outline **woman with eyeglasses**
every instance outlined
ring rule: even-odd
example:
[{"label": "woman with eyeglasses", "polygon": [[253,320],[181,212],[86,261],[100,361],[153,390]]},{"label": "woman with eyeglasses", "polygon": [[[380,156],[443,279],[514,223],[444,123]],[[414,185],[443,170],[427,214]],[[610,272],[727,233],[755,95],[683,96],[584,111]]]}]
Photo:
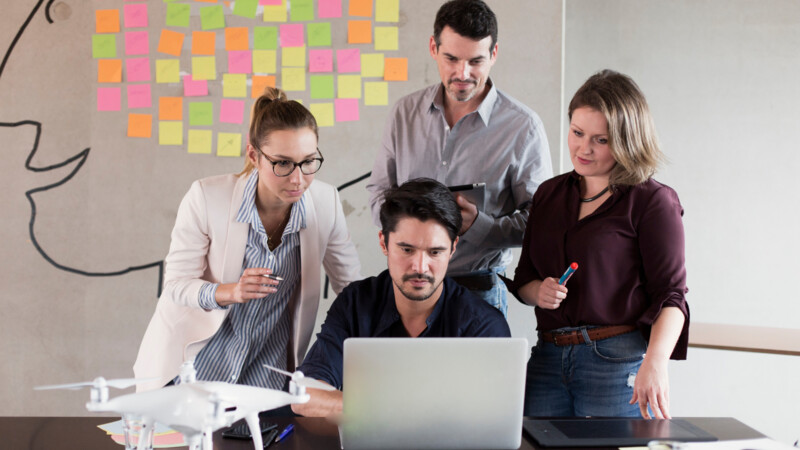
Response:
[{"label": "woman with eyeglasses", "polygon": [[321,290],[320,266],[324,266],[336,294],[350,282],[360,278],[360,263],[348,232],[338,193],[334,187],[314,179],[324,160],[318,148],[318,128],[313,115],[298,102],[290,101],[279,89],[267,88],[253,106],[244,170],[240,173],[211,177],[194,182],[179,208],[165,267],[164,289],[142,342],[134,369],[137,378],[156,378],[136,386],[139,391],[158,388],[172,382],[179,383],[179,373],[184,362],[193,360],[198,380],[222,381],[279,389],[285,386],[286,376],[266,368],[264,364],[291,371],[303,361],[315,323]]}]

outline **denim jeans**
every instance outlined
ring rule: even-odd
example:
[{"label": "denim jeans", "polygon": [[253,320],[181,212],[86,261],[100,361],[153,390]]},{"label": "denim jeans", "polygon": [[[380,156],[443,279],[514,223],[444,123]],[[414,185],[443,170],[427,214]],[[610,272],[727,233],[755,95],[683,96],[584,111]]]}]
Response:
[{"label": "denim jeans", "polygon": [[[494,275],[493,280],[493,287],[489,290],[484,291],[478,290],[469,290],[476,296],[484,300],[492,306],[496,308],[503,313],[504,317],[507,317],[507,294],[508,292],[504,282]],[[501,273],[505,271],[505,267],[495,267],[497,268],[476,271],[468,274],[470,276],[476,276]]]},{"label": "denim jeans", "polygon": [[637,331],[597,341],[590,341],[584,327],[559,329],[559,331],[582,330],[586,343],[560,347],[544,341],[540,336],[528,362],[524,414],[528,416],[586,416],[609,417],[639,417],[640,413],[638,404],[630,405],[635,377],[642,362],[647,345],[641,334]]}]

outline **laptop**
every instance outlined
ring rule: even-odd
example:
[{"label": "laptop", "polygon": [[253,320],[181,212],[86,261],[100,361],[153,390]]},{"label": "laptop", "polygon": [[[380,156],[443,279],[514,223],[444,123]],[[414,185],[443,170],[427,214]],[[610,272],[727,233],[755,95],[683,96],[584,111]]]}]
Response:
[{"label": "laptop", "polygon": [[344,344],[343,389],[343,414],[340,436],[342,449],[372,449],[413,448],[417,449],[478,448],[517,449],[521,444],[524,389],[528,344],[525,338],[349,338]]}]

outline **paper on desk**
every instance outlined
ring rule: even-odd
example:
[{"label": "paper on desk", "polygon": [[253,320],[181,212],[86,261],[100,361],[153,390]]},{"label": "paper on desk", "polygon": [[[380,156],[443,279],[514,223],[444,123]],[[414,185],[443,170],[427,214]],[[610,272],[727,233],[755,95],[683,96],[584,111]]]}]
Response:
[{"label": "paper on desk", "polygon": [[[761,438],[759,439],[735,440],[728,440],[712,442],[694,442],[686,443],[681,450],[789,450],[794,448],[789,445],[767,438]],[[629,450],[648,450],[648,447],[623,447],[620,449]]]}]

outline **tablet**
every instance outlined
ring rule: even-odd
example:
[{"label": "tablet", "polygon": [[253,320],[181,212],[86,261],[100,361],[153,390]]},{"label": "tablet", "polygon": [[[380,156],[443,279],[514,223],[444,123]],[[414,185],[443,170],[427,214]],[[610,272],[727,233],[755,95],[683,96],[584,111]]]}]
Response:
[{"label": "tablet", "polygon": [[643,446],[653,440],[663,440],[687,442],[702,441],[717,441],[716,437],[683,419],[654,419],[650,420],[631,418],[566,418],[564,419],[528,419],[523,422],[523,428],[541,447],[604,447]]},{"label": "tablet", "polygon": [[448,187],[451,192],[460,194],[472,203],[476,205],[478,211],[483,212],[485,200],[485,183],[473,183],[475,184],[470,184],[451,186]]}]

